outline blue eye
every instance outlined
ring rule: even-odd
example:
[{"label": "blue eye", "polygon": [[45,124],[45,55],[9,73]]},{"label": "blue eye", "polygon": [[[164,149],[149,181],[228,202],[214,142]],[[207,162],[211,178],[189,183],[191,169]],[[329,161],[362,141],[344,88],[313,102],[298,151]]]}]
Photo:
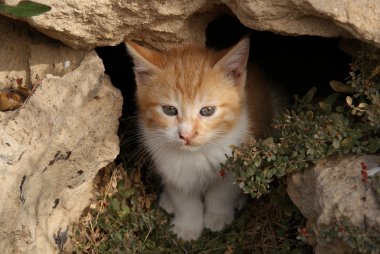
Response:
[{"label": "blue eye", "polygon": [[169,116],[173,116],[178,114],[178,111],[177,110],[174,106],[164,105],[162,107],[164,113]]},{"label": "blue eye", "polygon": [[208,107],[204,107],[200,110],[200,114],[203,116],[210,116],[214,114],[216,107],[214,106],[206,106]]}]

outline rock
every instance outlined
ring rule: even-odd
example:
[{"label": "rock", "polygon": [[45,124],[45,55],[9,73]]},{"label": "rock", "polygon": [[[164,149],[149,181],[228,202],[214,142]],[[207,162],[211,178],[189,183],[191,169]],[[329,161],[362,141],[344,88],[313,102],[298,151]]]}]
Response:
[{"label": "rock", "polygon": [[120,92],[111,85],[109,78],[105,75],[102,62],[94,51],[73,50],[44,36],[31,31],[22,24],[0,17],[0,92],[21,86],[28,88],[35,87],[33,92],[20,108],[0,113],[0,249],[2,253],[57,253],[63,246],[67,239],[67,226],[79,218],[84,208],[88,205],[92,189],[92,181],[99,170],[115,159],[119,151],[119,141],[117,135],[118,119],[121,114],[122,98]]},{"label": "rock", "polygon": [[[83,0],[70,1],[36,0],[52,7],[52,10],[42,15],[23,19],[40,31],[69,45],[76,48],[93,48],[97,46],[115,45],[123,41],[126,36],[161,49],[169,47],[173,44],[195,43],[204,44],[206,27],[215,17],[228,13],[236,15],[243,25],[253,29],[269,31],[286,35],[313,35],[329,37],[342,36],[356,38],[380,46],[380,0],[359,0],[355,1],[347,0],[328,1],[314,0],[285,0],[281,1],[271,0],[267,1],[259,0],[242,1],[234,0],[176,0],[162,1],[134,0],[130,1],[116,0],[99,0],[95,2]],[[19,0],[5,0],[9,3],[14,4]]]},{"label": "rock", "polygon": [[[309,225],[329,225],[338,221],[344,221],[353,227],[380,229],[380,205],[377,201],[376,193],[371,187],[371,180],[367,183],[363,182],[362,169],[361,163],[363,162],[367,165],[368,170],[376,167],[380,162],[380,156],[370,155],[363,155],[361,156],[354,155],[343,158],[333,158],[319,162],[316,166],[300,172],[296,172],[287,177],[287,181],[288,185],[287,190],[289,195],[293,202],[307,219]],[[345,244],[333,242],[327,246],[316,246],[316,253],[353,253]]]}]

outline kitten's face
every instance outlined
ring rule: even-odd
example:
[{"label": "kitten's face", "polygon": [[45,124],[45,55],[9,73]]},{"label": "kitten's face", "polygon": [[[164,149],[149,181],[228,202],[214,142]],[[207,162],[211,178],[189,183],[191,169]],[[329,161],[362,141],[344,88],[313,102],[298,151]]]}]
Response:
[{"label": "kitten's face", "polygon": [[132,43],[127,44],[134,58],[137,87],[137,100],[139,112],[139,119],[146,137],[159,144],[175,146],[180,149],[193,151],[210,144],[216,143],[233,129],[241,114],[244,101],[245,67],[248,54],[248,40],[246,39],[230,50],[223,53],[219,53],[204,49],[192,48],[175,49],[165,53],[160,53],[146,49]]}]

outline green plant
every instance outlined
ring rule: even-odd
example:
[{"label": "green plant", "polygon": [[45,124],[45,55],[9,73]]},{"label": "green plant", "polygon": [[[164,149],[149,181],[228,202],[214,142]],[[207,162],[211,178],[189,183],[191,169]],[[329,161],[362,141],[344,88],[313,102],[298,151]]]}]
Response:
[{"label": "green plant", "polygon": [[42,4],[31,1],[21,1],[16,5],[8,5],[4,3],[0,3],[0,13],[12,16],[19,17],[27,17],[36,16],[44,13],[52,9],[50,8],[52,7]]},{"label": "green plant", "polygon": [[[273,126],[277,135],[264,140],[256,140],[252,138],[250,142],[239,147],[234,147],[232,155],[225,164],[223,168],[233,172],[240,187],[254,198],[258,198],[270,192],[271,184],[275,179],[280,179],[284,176],[296,170],[302,170],[324,158],[333,154],[366,153],[374,153],[380,149],[380,99],[379,94],[380,80],[379,76],[380,70],[380,60],[378,53],[366,54],[370,50],[375,50],[370,47],[364,47],[362,55],[372,58],[360,58],[351,66],[350,81],[345,84],[335,81],[331,81],[331,87],[337,92],[323,100],[313,104],[316,91],[314,87],[302,98],[295,96],[293,106],[279,115]],[[351,93],[346,98],[347,104],[342,99],[342,93]]]},{"label": "green plant", "polygon": [[304,226],[304,219],[291,202],[284,191],[277,189],[270,195],[249,205],[240,214],[233,224],[221,232],[215,233],[208,231],[204,232],[198,241],[185,242],[177,238],[169,229],[169,216],[157,207],[156,195],[148,191],[149,184],[142,182],[139,167],[132,167],[125,169],[121,166],[116,167],[111,165],[100,173],[95,181],[97,185],[96,198],[79,223],[71,228],[71,238],[74,243],[74,253],[181,253],[226,254],[251,252],[252,253],[290,253],[299,254],[304,252],[308,245],[296,239],[298,233],[297,228]]}]

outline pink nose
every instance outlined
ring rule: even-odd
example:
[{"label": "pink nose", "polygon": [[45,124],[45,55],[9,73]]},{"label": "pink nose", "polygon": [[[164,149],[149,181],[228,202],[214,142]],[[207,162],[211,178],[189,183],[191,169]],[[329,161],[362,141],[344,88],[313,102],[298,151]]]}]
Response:
[{"label": "pink nose", "polygon": [[192,135],[190,134],[183,134],[179,133],[179,138],[185,141],[185,144],[189,144],[192,138]]}]

